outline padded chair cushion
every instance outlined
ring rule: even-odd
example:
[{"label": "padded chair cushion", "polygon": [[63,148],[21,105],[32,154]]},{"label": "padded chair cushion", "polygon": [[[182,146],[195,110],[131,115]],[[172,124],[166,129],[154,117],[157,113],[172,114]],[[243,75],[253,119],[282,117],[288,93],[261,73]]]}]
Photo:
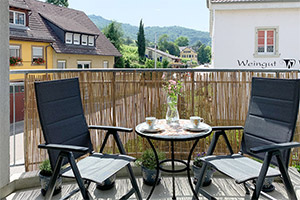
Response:
[{"label": "padded chair cushion", "polygon": [[[96,153],[92,155],[83,159],[76,163],[79,170],[81,177],[85,180],[89,180],[97,183],[101,183],[108,178],[117,172],[131,162],[135,161],[136,159],[132,157],[124,155],[112,155]],[[62,176],[66,177],[73,178],[75,177],[72,170],[70,169],[63,173]]]},{"label": "padded chair cushion", "polygon": [[[217,170],[234,179],[235,179],[236,183],[240,184],[246,181],[254,179],[258,177],[262,164],[254,160],[247,157],[245,157],[239,154],[232,154],[234,155],[214,156],[209,156],[201,158],[201,160],[202,160],[209,163],[214,166]],[[278,176],[280,175],[280,171],[276,169],[269,167],[267,175],[267,177],[271,177]]]}]

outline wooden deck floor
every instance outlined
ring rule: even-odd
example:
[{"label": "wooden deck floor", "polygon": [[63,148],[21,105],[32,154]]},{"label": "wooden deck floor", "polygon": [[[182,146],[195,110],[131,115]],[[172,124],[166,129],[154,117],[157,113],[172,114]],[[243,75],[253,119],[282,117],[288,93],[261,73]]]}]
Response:
[{"label": "wooden deck floor", "polygon": [[[237,199],[250,199],[250,196],[245,195],[245,191],[243,185],[239,185],[235,184],[233,180],[226,178],[223,176],[218,176],[213,178],[213,183],[209,186],[205,188],[209,193],[213,195],[218,199],[230,200]],[[129,179],[117,179],[115,187],[113,189],[106,191],[101,191],[95,188],[94,184],[91,185],[89,191],[93,198],[94,199],[103,200],[101,199],[110,200],[118,199],[130,189],[131,185]],[[172,177],[163,177],[161,184],[157,186],[151,199],[171,199],[172,195]],[[176,176],[176,195],[178,200],[183,200],[192,199],[192,193],[188,183],[186,177],[180,176]],[[32,188],[27,190],[17,191],[4,199],[6,200],[20,200],[27,199],[34,200],[45,199],[41,196],[39,188]],[[282,183],[276,183],[274,184],[277,189],[269,194],[277,199],[288,199],[286,192]],[[290,169],[290,175],[296,191],[299,200],[300,198],[300,174],[294,169]],[[143,183],[142,178],[138,176],[137,181],[142,193],[143,198],[145,199],[151,188]],[[59,199],[62,195],[66,194],[72,190],[77,187],[75,183],[73,184],[67,184],[63,185],[63,189],[62,194],[57,195],[52,199]],[[70,199],[82,199],[82,198],[79,192]],[[135,199],[134,194],[130,199]],[[200,196],[200,199],[205,199],[204,197]],[[259,199],[265,199],[263,196]]]}]

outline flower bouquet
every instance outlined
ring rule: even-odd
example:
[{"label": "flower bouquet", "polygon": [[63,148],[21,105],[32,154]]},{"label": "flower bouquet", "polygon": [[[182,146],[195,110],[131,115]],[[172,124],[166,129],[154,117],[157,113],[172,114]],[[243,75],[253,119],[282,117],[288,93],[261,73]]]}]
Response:
[{"label": "flower bouquet", "polygon": [[[181,92],[182,84],[180,80],[178,80],[176,81],[174,76],[173,75],[173,79],[166,80],[163,85],[164,90],[167,92],[167,103],[168,105],[167,112],[166,116],[167,124],[177,126],[175,125],[179,125],[179,115],[177,107],[178,97],[180,94],[181,96],[180,90]],[[164,74],[162,78],[165,79],[165,75]]]}]

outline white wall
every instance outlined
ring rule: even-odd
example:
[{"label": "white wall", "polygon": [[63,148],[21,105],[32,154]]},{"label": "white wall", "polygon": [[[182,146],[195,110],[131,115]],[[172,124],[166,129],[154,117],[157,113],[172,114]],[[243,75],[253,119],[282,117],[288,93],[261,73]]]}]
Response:
[{"label": "white wall", "polygon": [[[0,153],[0,189],[9,183],[9,65],[8,61],[9,53],[8,47],[9,41],[9,35],[8,20],[9,22],[8,13],[8,0],[1,0],[0,7],[0,95]],[[1,193],[0,196],[1,199]]]},{"label": "white wall", "polygon": [[[259,69],[263,67],[259,66],[239,66],[238,60],[252,62],[269,63],[274,65],[273,67],[269,66],[266,68],[286,68],[286,67],[282,59],[291,58],[298,60],[293,68],[300,68],[300,8],[287,8],[281,9],[275,8],[277,9],[266,9],[232,10],[214,10],[215,14],[213,18],[212,31],[212,42],[213,40],[212,48],[213,66],[216,68],[233,68],[237,69],[244,68],[250,68]],[[279,56],[275,57],[266,57],[260,58],[254,56],[255,50],[255,43],[256,27],[279,27],[278,44]]]}]

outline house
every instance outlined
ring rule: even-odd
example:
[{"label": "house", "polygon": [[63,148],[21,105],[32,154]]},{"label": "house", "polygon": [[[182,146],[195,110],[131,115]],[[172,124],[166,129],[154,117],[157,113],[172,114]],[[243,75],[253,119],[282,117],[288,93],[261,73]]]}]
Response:
[{"label": "house", "polygon": [[[54,5],[39,1],[33,0],[9,0],[10,44],[10,51],[11,69],[49,69],[56,68],[60,69],[69,68],[112,68],[114,65],[114,56],[122,56],[119,52],[88,17],[84,12],[72,9]],[[24,77],[20,75],[12,75],[10,80],[22,80]]]},{"label": "house", "polygon": [[197,52],[193,49],[190,47],[179,47],[180,51],[180,58],[185,59],[190,59],[192,61],[198,62],[197,59]]},{"label": "house", "polygon": [[155,59],[155,54],[158,61],[162,62],[163,59],[167,59],[172,67],[176,68],[177,67],[181,67],[185,65],[181,63],[181,58],[178,57],[165,52],[158,49],[153,48],[149,47],[146,47],[145,54],[146,58],[148,58],[152,60]]},{"label": "house", "polygon": [[165,52],[158,49],[153,48],[149,47],[146,47],[146,49],[145,53],[146,57],[150,59],[154,59],[155,57],[155,52],[156,54],[156,58],[161,62],[164,58],[168,60],[170,62],[175,61],[173,62],[177,61],[176,62],[180,61],[180,57],[179,59],[178,57]]},{"label": "house", "polygon": [[212,66],[216,68],[249,69],[274,69],[278,68],[299,69],[300,65],[299,61],[300,59],[300,20],[299,16],[300,10],[300,2],[293,0],[211,0],[207,0],[207,5],[210,11],[210,32],[212,40]]}]

